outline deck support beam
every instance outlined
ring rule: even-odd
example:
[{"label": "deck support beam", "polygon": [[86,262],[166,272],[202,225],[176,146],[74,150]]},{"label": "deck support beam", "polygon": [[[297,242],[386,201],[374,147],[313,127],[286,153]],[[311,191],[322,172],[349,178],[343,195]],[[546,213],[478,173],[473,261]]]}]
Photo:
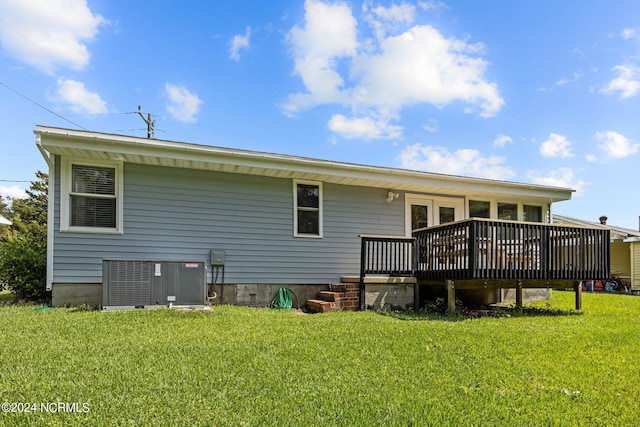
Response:
[{"label": "deck support beam", "polygon": [[582,310],[582,283],[581,281],[577,281],[574,285],[575,299],[575,304],[576,310]]},{"label": "deck support beam", "polygon": [[448,314],[455,314],[456,309],[455,296],[455,290],[454,281],[452,280],[446,280],[445,283],[447,294],[448,309],[447,310]]},{"label": "deck support beam", "polygon": [[516,288],[516,307],[518,312],[522,312],[523,302],[523,286],[522,281],[518,281]]}]

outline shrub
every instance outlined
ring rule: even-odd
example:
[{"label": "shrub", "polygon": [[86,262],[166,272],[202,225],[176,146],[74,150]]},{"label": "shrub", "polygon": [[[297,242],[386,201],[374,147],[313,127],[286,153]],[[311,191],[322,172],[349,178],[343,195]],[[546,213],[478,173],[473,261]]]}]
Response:
[{"label": "shrub", "polygon": [[0,247],[0,282],[4,282],[7,289],[13,292],[19,299],[36,300],[44,300],[47,296],[46,287],[46,235],[44,240],[41,235],[33,234],[19,234],[9,237]]},{"label": "shrub", "polygon": [[27,197],[23,199],[12,199],[10,209],[0,198],[0,210],[14,223],[9,227],[3,227],[0,231],[0,289],[3,287],[13,292],[17,298],[29,300],[42,300],[47,297],[46,286],[46,253],[47,231],[47,188],[48,176],[39,170],[36,174],[37,179],[31,183],[30,188],[26,191]]}]

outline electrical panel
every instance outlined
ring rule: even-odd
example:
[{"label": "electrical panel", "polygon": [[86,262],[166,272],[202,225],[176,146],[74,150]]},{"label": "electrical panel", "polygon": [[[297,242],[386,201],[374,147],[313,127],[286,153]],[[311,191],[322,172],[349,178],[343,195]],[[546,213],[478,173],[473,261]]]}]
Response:
[{"label": "electrical panel", "polygon": [[103,307],[136,307],[165,306],[174,305],[179,306],[202,305],[206,304],[206,266],[204,261],[160,261],[138,260],[103,260]]},{"label": "electrical panel", "polygon": [[226,255],[224,250],[212,249],[211,252],[211,265],[214,266],[224,266],[225,262]]}]

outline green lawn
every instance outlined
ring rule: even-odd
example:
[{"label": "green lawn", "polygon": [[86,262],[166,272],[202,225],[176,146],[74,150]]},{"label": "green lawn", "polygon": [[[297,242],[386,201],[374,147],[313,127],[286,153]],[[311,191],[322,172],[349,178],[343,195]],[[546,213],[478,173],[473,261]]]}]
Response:
[{"label": "green lawn", "polygon": [[[0,413],[0,425],[336,425],[572,426],[632,426],[640,422],[640,297],[584,294],[584,314],[517,316],[494,318],[408,320],[372,312],[333,313],[318,315],[301,315],[294,312],[224,306],[203,313],[162,310],[103,312],[60,309],[38,311],[31,307],[0,307],[0,402],[36,403],[37,413]],[[554,292],[550,308],[569,312],[574,302],[572,292]],[[57,409],[57,401],[81,412],[44,412],[39,403],[49,404],[48,409]]]}]

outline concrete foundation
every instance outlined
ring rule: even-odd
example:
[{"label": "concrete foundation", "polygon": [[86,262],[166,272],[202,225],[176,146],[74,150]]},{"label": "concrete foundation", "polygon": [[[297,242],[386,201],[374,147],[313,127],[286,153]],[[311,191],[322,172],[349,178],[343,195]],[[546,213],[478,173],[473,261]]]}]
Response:
[{"label": "concrete foundation", "polygon": [[52,286],[52,306],[56,307],[67,306],[77,306],[85,304],[91,306],[102,306],[102,283],[77,284],[55,283]]},{"label": "concrete foundation", "polygon": [[[523,302],[526,303],[532,302],[549,300],[551,296],[551,290],[546,288],[524,288],[523,291]],[[501,302],[508,303],[516,303],[516,289],[501,289]]]},{"label": "concrete foundation", "polygon": [[285,287],[291,290],[295,295],[291,295],[293,306],[297,306],[296,295],[299,301],[299,306],[302,308],[307,300],[315,298],[319,291],[329,291],[329,284],[306,285],[292,284],[225,284],[223,285],[217,284],[211,288],[216,295],[215,299],[211,300],[212,304],[225,304],[258,307],[267,307],[278,291],[280,287]]},{"label": "concrete foundation", "polygon": [[382,310],[402,310],[413,307],[414,303],[414,284],[372,284],[370,283],[365,285],[365,303],[367,309]]}]

